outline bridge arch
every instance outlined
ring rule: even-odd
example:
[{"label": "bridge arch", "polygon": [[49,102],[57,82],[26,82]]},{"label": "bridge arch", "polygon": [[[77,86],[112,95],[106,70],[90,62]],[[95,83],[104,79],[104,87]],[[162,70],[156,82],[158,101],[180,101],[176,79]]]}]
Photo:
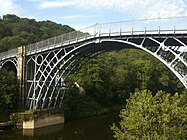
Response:
[{"label": "bridge arch", "polygon": [[[152,55],[158,59],[159,60],[173,72],[182,83],[187,89],[187,84],[186,86],[187,81],[186,76],[183,80],[183,77],[176,71],[175,70],[171,65],[172,65],[172,62],[167,62],[169,61],[165,60],[161,57],[160,56],[158,53],[158,49],[157,52],[155,49],[155,52],[147,49],[144,46],[143,48],[143,44],[137,45],[137,44],[122,40],[106,40],[104,41],[118,42],[126,44],[133,46],[137,49],[140,49]],[[174,51],[170,50],[172,52],[173,56],[173,57],[172,61],[176,61],[176,59],[179,59],[180,61],[184,61],[181,57],[177,57],[177,55]],[[167,52],[169,49],[170,48],[166,48],[168,47],[163,44],[165,43],[161,43],[159,44],[157,40],[156,43],[158,43],[160,47],[161,50],[161,48],[168,49]],[[187,65],[186,63],[185,63],[184,64],[186,67]],[[152,37],[151,40],[153,40]]]},{"label": "bridge arch", "polygon": [[9,59],[11,60],[7,60],[3,62],[2,61],[1,70],[12,71],[15,73],[17,73],[17,62],[14,60],[13,60]]},{"label": "bridge arch", "polygon": [[[132,39],[134,38],[124,38],[126,39],[118,38],[98,38],[81,43],[83,44],[77,45],[69,46],[65,48],[62,48],[57,51],[53,51],[49,53],[44,56],[39,55],[38,58],[43,59],[43,62],[40,63],[38,67],[37,73],[41,73],[39,75],[38,81],[42,81],[43,82],[32,83],[33,85],[35,84],[34,90],[38,92],[32,95],[30,99],[29,107],[30,109],[34,108],[35,109],[39,108],[43,109],[45,108],[49,108],[60,105],[63,99],[65,91],[67,87],[67,80],[69,75],[76,72],[77,67],[80,67],[79,63],[83,61],[86,63],[89,58],[95,55],[108,51],[126,49],[130,48],[135,49],[140,49],[149,53],[154,56],[167,66],[179,79],[183,84],[186,88],[186,70],[182,68],[187,66],[186,61],[186,55],[187,55],[185,51],[180,51],[178,46],[182,46],[186,47],[186,46],[182,39],[178,39],[174,37],[154,38],[145,36],[140,38]],[[169,44],[171,41],[175,42],[174,45]],[[44,68],[42,64],[46,64]],[[30,93],[29,92],[28,97]]]}]

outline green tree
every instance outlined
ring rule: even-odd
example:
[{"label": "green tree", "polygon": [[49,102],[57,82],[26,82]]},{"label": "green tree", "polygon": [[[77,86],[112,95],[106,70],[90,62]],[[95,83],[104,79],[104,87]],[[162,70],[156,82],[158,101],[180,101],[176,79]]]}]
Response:
[{"label": "green tree", "polygon": [[5,50],[16,48],[26,44],[26,40],[25,40],[21,37],[18,35],[14,36],[10,36],[12,37],[9,36],[4,38],[0,41],[0,46],[4,47],[5,48],[7,49]]},{"label": "green tree", "polygon": [[38,22],[34,19],[21,18],[15,15],[8,14],[3,16],[2,20],[0,20],[0,52],[6,51],[13,48],[19,47],[24,45],[28,45],[38,41],[41,41],[45,39],[60,35],[66,33],[74,31],[74,29],[66,25],[57,24],[57,23],[50,21],[40,21]]},{"label": "green tree", "polygon": [[[167,92],[171,92],[173,95],[177,91],[181,91],[185,88],[177,85],[181,83],[170,71],[167,67],[154,57],[149,54],[139,50],[129,50],[125,49],[118,52],[114,51],[102,54],[98,56],[93,58],[80,68],[81,69],[74,80],[78,83],[84,88],[86,95],[91,96],[99,105],[104,106],[110,108],[115,106],[120,108],[125,103],[124,100],[128,99],[130,95],[130,92],[134,93],[136,89],[147,89],[153,92],[153,94],[162,89]],[[169,77],[170,80],[162,78],[163,77]]]},{"label": "green tree", "polygon": [[0,40],[5,37],[8,36],[10,36],[12,34],[10,29],[5,23],[1,22],[0,23]]},{"label": "green tree", "polygon": [[19,17],[13,14],[6,14],[8,15],[3,15],[3,21],[6,23],[17,22],[21,19]]},{"label": "green tree", "polygon": [[19,106],[17,106],[18,88],[16,80],[17,82],[17,80],[14,72],[9,72],[1,71],[0,74],[0,122],[5,120],[9,115],[10,113],[15,112],[17,107]]},{"label": "green tree", "polygon": [[143,91],[138,91],[131,95],[124,109],[121,110],[120,115],[121,120],[118,128],[114,123],[111,128],[114,134],[114,138],[121,140],[127,139],[129,140],[140,139],[144,140],[147,139],[156,140],[160,139],[165,140],[178,140],[187,138],[187,107],[185,103],[184,105],[183,99],[183,95],[180,95],[177,93],[172,96],[171,94],[159,91],[154,97],[151,92],[145,90]]}]

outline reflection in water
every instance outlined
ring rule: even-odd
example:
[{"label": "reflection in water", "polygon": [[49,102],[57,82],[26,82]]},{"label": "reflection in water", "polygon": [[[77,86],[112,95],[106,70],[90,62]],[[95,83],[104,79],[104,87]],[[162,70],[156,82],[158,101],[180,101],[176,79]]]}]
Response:
[{"label": "reflection in water", "polygon": [[115,122],[119,122],[118,114],[108,114],[108,115],[92,117],[78,120],[71,121],[64,124],[60,124],[48,127],[40,128],[33,130],[20,130],[16,129],[8,131],[2,132],[0,132],[0,140],[113,140],[112,135],[112,131],[111,131],[109,126],[113,123]]},{"label": "reflection in water", "polygon": [[[29,129],[31,130],[23,130],[23,137],[31,137],[39,139],[40,138],[46,139],[52,135],[55,134],[55,138],[56,136],[56,134],[60,134],[65,130],[63,130],[64,128],[64,123],[62,124],[60,124],[47,127],[40,128],[33,130]],[[57,135],[58,136],[60,135]]]}]

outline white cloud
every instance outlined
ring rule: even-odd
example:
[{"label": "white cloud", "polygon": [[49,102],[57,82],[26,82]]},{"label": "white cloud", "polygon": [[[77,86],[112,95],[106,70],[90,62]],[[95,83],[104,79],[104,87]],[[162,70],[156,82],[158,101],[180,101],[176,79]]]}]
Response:
[{"label": "white cloud", "polygon": [[28,0],[26,1],[37,2],[41,2],[41,0]]},{"label": "white cloud", "polygon": [[20,10],[20,8],[16,3],[15,5],[15,0],[0,0],[0,15],[11,14],[19,14]]},{"label": "white cloud", "polygon": [[45,9],[48,8],[61,7],[72,5],[73,5],[73,2],[70,2],[66,1],[68,2],[64,1],[66,2],[54,1],[49,1],[51,2],[47,1],[43,1],[45,2],[41,3],[40,7],[41,5],[41,8]]},{"label": "white cloud", "polygon": [[85,28],[86,27],[91,26],[89,25],[72,25],[73,28],[77,30],[80,30]]},{"label": "white cloud", "polygon": [[[135,15],[138,15],[141,17],[148,18],[165,17],[183,16],[184,16],[186,11],[187,11],[186,6],[183,0],[154,0],[148,1],[150,0],[145,0],[144,4],[139,1],[137,3],[137,10],[135,11]],[[142,14],[140,15],[138,14]]]},{"label": "white cloud", "polygon": [[[88,18],[86,19],[93,17],[93,15],[80,15],[76,14],[78,15],[71,15],[62,17],[62,19],[66,20],[77,19],[78,18],[79,19],[84,18]],[[58,16],[58,18],[59,18],[59,17]]]},{"label": "white cloud", "polygon": [[82,16],[76,15],[72,15],[70,16],[66,16],[61,19],[73,19],[81,17]]},{"label": "white cloud", "polygon": [[79,8],[86,9],[90,9],[99,10],[97,9],[104,10],[109,9],[117,11],[123,13],[128,13],[140,18],[149,18],[162,17],[166,17],[181,16],[186,15],[187,11],[187,8],[184,0],[143,0],[145,1],[137,0],[91,0],[93,1],[85,0],[70,0],[72,1],[67,0],[59,1],[61,0],[57,0],[55,1],[48,1],[42,2],[40,6],[44,9],[49,8],[72,6]]}]

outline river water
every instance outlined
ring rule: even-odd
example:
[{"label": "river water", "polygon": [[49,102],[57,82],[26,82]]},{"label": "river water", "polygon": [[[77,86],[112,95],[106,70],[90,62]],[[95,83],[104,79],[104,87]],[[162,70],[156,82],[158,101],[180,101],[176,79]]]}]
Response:
[{"label": "river water", "polygon": [[120,122],[119,121],[119,119],[118,114],[114,113],[116,114],[109,114],[100,116],[96,116],[77,120],[70,121],[63,124],[60,124],[48,127],[41,128],[34,130],[24,130],[16,129],[4,131],[0,132],[0,140],[114,140],[112,136],[112,131],[110,130],[110,126],[114,123]]}]

